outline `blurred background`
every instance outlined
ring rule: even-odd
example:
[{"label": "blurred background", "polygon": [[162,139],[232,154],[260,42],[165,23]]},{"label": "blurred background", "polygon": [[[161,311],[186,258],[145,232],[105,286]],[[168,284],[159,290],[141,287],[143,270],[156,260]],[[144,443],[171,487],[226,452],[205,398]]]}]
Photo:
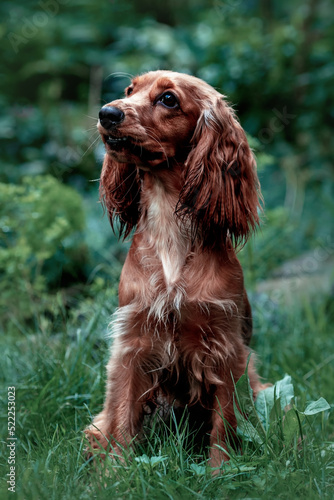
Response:
[{"label": "blurred background", "polygon": [[[333,304],[334,206],[333,126],[334,120],[334,8],[331,0],[217,0],[209,1],[193,0],[154,2],[150,0],[131,0],[94,2],[90,0],[72,0],[4,1],[0,5],[1,56],[0,65],[0,129],[1,151],[0,184],[0,324],[5,333],[24,332],[28,329],[56,330],[70,316],[75,323],[103,317],[102,328],[117,302],[117,284],[128,243],[121,243],[113,236],[98,200],[98,182],[103,152],[96,130],[97,113],[101,105],[121,96],[132,75],[155,69],[170,69],[197,75],[225,94],[234,106],[256,154],[265,203],[265,215],[261,229],[239,254],[245,269],[247,283],[262,311],[270,311],[279,300],[321,300],[328,308]],[[98,306],[102,316],[92,313]]]}]

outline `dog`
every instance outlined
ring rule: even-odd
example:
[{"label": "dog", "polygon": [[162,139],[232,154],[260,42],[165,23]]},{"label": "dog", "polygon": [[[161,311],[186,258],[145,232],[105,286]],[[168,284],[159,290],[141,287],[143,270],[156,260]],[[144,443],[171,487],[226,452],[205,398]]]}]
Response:
[{"label": "dog", "polygon": [[[141,434],[145,415],[160,406],[187,408],[198,428],[203,427],[209,436],[211,467],[220,467],[223,460],[227,460],[226,445],[228,437],[226,422],[233,435],[237,426],[233,403],[235,384],[245,371],[250,355],[249,343],[252,335],[252,314],[244,284],[242,268],[235,253],[258,225],[262,199],[256,169],[256,163],[245,134],[232,109],[221,94],[205,82],[195,77],[170,71],[158,70],[135,77],[125,91],[125,97],[104,105],[99,114],[98,128],[106,150],[100,182],[100,195],[113,228],[125,239],[134,230],[131,247],[126,258],[119,283],[119,307],[114,314],[112,354],[107,368],[107,387],[104,408],[86,431],[92,449],[103,448],[117,455]],[[255,369],[252,355],[248,365],[248,375],[254,396],[263,388]]]}]

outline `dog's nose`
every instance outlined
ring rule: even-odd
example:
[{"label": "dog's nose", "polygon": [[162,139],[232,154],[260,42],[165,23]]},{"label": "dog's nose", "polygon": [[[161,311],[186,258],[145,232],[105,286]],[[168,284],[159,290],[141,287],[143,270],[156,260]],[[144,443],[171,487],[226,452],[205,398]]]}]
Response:
[{"label": "dog's nose", "polygon": [[100,109],[99,116],[100,122],[103,127],[108,130],[118,125],[123,121],[125,116],[123,111],[116,107],[110,106],[105,106]]}]

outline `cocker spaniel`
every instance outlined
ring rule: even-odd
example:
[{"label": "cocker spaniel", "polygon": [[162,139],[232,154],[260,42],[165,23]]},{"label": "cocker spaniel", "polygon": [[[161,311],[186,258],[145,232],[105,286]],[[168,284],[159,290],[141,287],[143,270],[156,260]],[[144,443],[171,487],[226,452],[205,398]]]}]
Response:
[{"label": "cocker spaniel", "polygon": [[[120,234],[126,238],[134,228],[133,240],[122,271],[119,286],[119,307],[115,312],[112,327],[113,340],[111,357],[107,367],[108,377],[104,408],[86,431],[92,449],[100,447],[115,455],[141,434],[145,414],[159,407],[187,408],[198,428],[202,427],[210,437],[210,465],[217,468],[227,456],[224,452],[227,436],[226,422],[233,433],[237,425],[233,407],[233,394],[236,382],[245,371],[250,352],[248,347],[252,333],[251,309],[244,286],[242,269],[236,255],[236,249],[259,223],[260,190],[255,161],[244,132],[231,108],[222,95],[205,82],[195,77],[170,71],[154,71],[136,77],[125,91],[125,96],[106,105],[100,110],[98,126],[106,151],[100,182],[100,193],[113,229],[118,219]],[[247,373],[255,396],[262,387],[251,357]]]}]

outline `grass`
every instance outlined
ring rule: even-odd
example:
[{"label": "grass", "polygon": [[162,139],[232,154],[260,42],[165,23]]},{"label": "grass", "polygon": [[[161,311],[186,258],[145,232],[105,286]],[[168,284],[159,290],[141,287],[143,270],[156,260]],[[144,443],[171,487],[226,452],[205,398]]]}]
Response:
[{"label": "grass", "polygon": [[[334,424],[329,411],[304,419],[299,433],[288,446],[282,438],[282,418],[267,432],[265,445],[254,444],[244,439],[242,454],[230,450],[231,459],[221,476],[213,476],[203,455],[197,455],[187,444],[187,427],[182,425],[172,434],[166,425],[157,426],[146,443],[136,448],[124,462],[88,463],[83,458],[84,443],[82,431],[103,403],[105,380],[105,364],[108,357],[108,347],[105,335],[108,318],[115,304],[115,294],[112,290],[109,297],[99,292],[96,298],[83,304],[69,320],[58,323],[41,317],[36,322],[41,329],[23,329],[15,335],[0,341],[0,366],[3,391],[2,431],[3,440],[1,464],[3,479],[0,486],[0,497],[26,500],[81,499],[197,499],[269,498],[273,496],[283,499],[301,498],[305,499],[334,498]],[[256,333],[253,344],[260,360],[259,371],[265,379],[274,382],[288,373],[292,378],[295,390],[295,404],[302,411],[308,402],[323,397],[330,403],[334,402],[333,305],[325,296],[313,304],[305,303],[294,309],[272,304],[265,295],[252,297]],[[16,496],[7,490],[8,457],[7,438],[7,386],[16,386],[16,435],[18,439],[16,450]]]}]

